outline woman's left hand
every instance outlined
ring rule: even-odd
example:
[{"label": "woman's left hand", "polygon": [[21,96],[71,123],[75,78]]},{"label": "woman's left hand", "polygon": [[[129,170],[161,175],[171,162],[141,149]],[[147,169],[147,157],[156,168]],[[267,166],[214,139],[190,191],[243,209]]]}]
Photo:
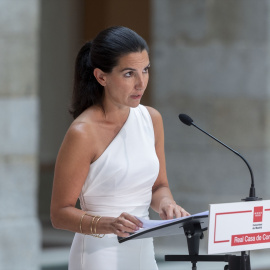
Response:
[{"label": "woman's left hand", "polygon": [[165,198],[161,201],[159,209],[159,214],[161,218],[161,219],[166,220],[176,218],[188,216],[190,215],[185,209],[180,206],[176,204],[176,202],[168,198],[169,199]]}]

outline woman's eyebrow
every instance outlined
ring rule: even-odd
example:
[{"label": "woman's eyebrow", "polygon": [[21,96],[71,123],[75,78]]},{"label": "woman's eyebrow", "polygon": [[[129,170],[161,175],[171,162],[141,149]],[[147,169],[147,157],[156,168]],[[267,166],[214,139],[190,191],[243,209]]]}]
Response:
[{"label": "woman's eyebrow", "polygon": [[132,71],[136,71],[136,69],[132,68],[127,68],[129,67],[122,69],[121,72],[128,70]]},{"label": "woman's eyebrow", "polygon": [[[126,70],[132,71],[136,71],[136,69],[127,67],[123,69],[119,72],[128,71]],[[149,68],[150,66],[150,62],[149,64],[144,68]]]}]

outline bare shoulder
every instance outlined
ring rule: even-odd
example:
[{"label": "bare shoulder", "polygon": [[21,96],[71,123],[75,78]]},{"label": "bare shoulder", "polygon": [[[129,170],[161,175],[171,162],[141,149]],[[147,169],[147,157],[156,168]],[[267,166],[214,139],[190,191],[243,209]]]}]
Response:
[{"label": "bare shoulder", "polygon": [[94,124],[89,120],[85,121],[85,119],[79,118],[74,120],[67,131],[62,144],[61,148],[61,152],[65,154],[69,154],[70,153],[75,154],[81,158],[84,156],[85,157],[89,160],[91,161],[95,157],[96,149],[95,145],[96,138],[94,130],[95,130]]},{"label": "bare shoulder", "polygon": [[69,128],[67,132],[65,137],[65,141],[81,143],[85,143],[90,140],[91,140],[91,126],[89,123],[74,121]]},{"label": "bare shoulder", "polygon": [[154,126],[160,124],[162,124],[162,117],[158,110],[155,109],[155,108],[147,106],[145,106],[147,109],[152,119]]},{"label": "bare shoulder", "polygon": [[87,110],[89,111],[83,113],[77,118],[73,121],[68,130],[66,134],[68,138],[76,140],[80,140],[85,141],[94,139],[93,138],[95,127],[94,128],[95,124],[94,117],[95,119],[95,113],[91,111],[93,110]]}]

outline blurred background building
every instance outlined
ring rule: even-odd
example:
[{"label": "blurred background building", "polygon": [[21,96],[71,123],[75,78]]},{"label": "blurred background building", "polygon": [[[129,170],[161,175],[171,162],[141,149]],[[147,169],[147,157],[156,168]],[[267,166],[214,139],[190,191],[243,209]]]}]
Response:
[{"label": "blurred background building", "polygon": [[[180,123],[178,113],[188,113],[197,124],[243,154],[249,162],[254,171],[257,195],[268,200],[270,191],[270,79],[270,0],[264,0],[100,0],[0,0],[0,224],[0,270],[67,269],[67,257],[73,234],[52,229],[49,214],[50,200],[55,159],[63,137],[72,120],[68,110],[72,87],[74,62],[77,52],[83,43],[92,38],[101,30],[112,25],[123,25],[133,29],[146,39],[150,46],[151,54],[150,83],[142,103],[157,108],[163,116],[165,132],[165,143],[168,177],[175,200],[191,213],[207,210],[210,203],[236,202],[249,195],[250,178],[249,171],[241,159],[199,132]],[[157,258],[161,260],[165,254],[182,252],[186,245],[184,237],[155,238]],[[262,259],[269,257],[269,250],[254,252],[253,269],[270,269],[270,263]],[[178,264],[175,269],[189,269]],[[204,240],[201,250],[207,250]],[[156,214],[151,212],[152,218],[157,218]]]}]

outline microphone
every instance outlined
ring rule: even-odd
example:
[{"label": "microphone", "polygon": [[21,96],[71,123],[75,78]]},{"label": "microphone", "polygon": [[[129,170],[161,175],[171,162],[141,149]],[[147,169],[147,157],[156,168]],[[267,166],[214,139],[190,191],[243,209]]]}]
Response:
[{"label": "microphone", "polygon": [[255,196],[255,191],[254,178],[252,170],[250,166],[246,160],[242,155],[225,144],[216,138],[199,127],[195,124],[193,123],[193,119],[187,115],[185,114],[179,114],[179,118],[181,122],[189,126],[191,126],[191,125],[195,127],[213,139],[219,143],[224,146],[238,156],[244,161],[248,168],[251,176],[251,185],[249,193],[249,196],[244,199],[241,200],[243,201],[253,201],[262,200],[262,198],[259,198]]}]

